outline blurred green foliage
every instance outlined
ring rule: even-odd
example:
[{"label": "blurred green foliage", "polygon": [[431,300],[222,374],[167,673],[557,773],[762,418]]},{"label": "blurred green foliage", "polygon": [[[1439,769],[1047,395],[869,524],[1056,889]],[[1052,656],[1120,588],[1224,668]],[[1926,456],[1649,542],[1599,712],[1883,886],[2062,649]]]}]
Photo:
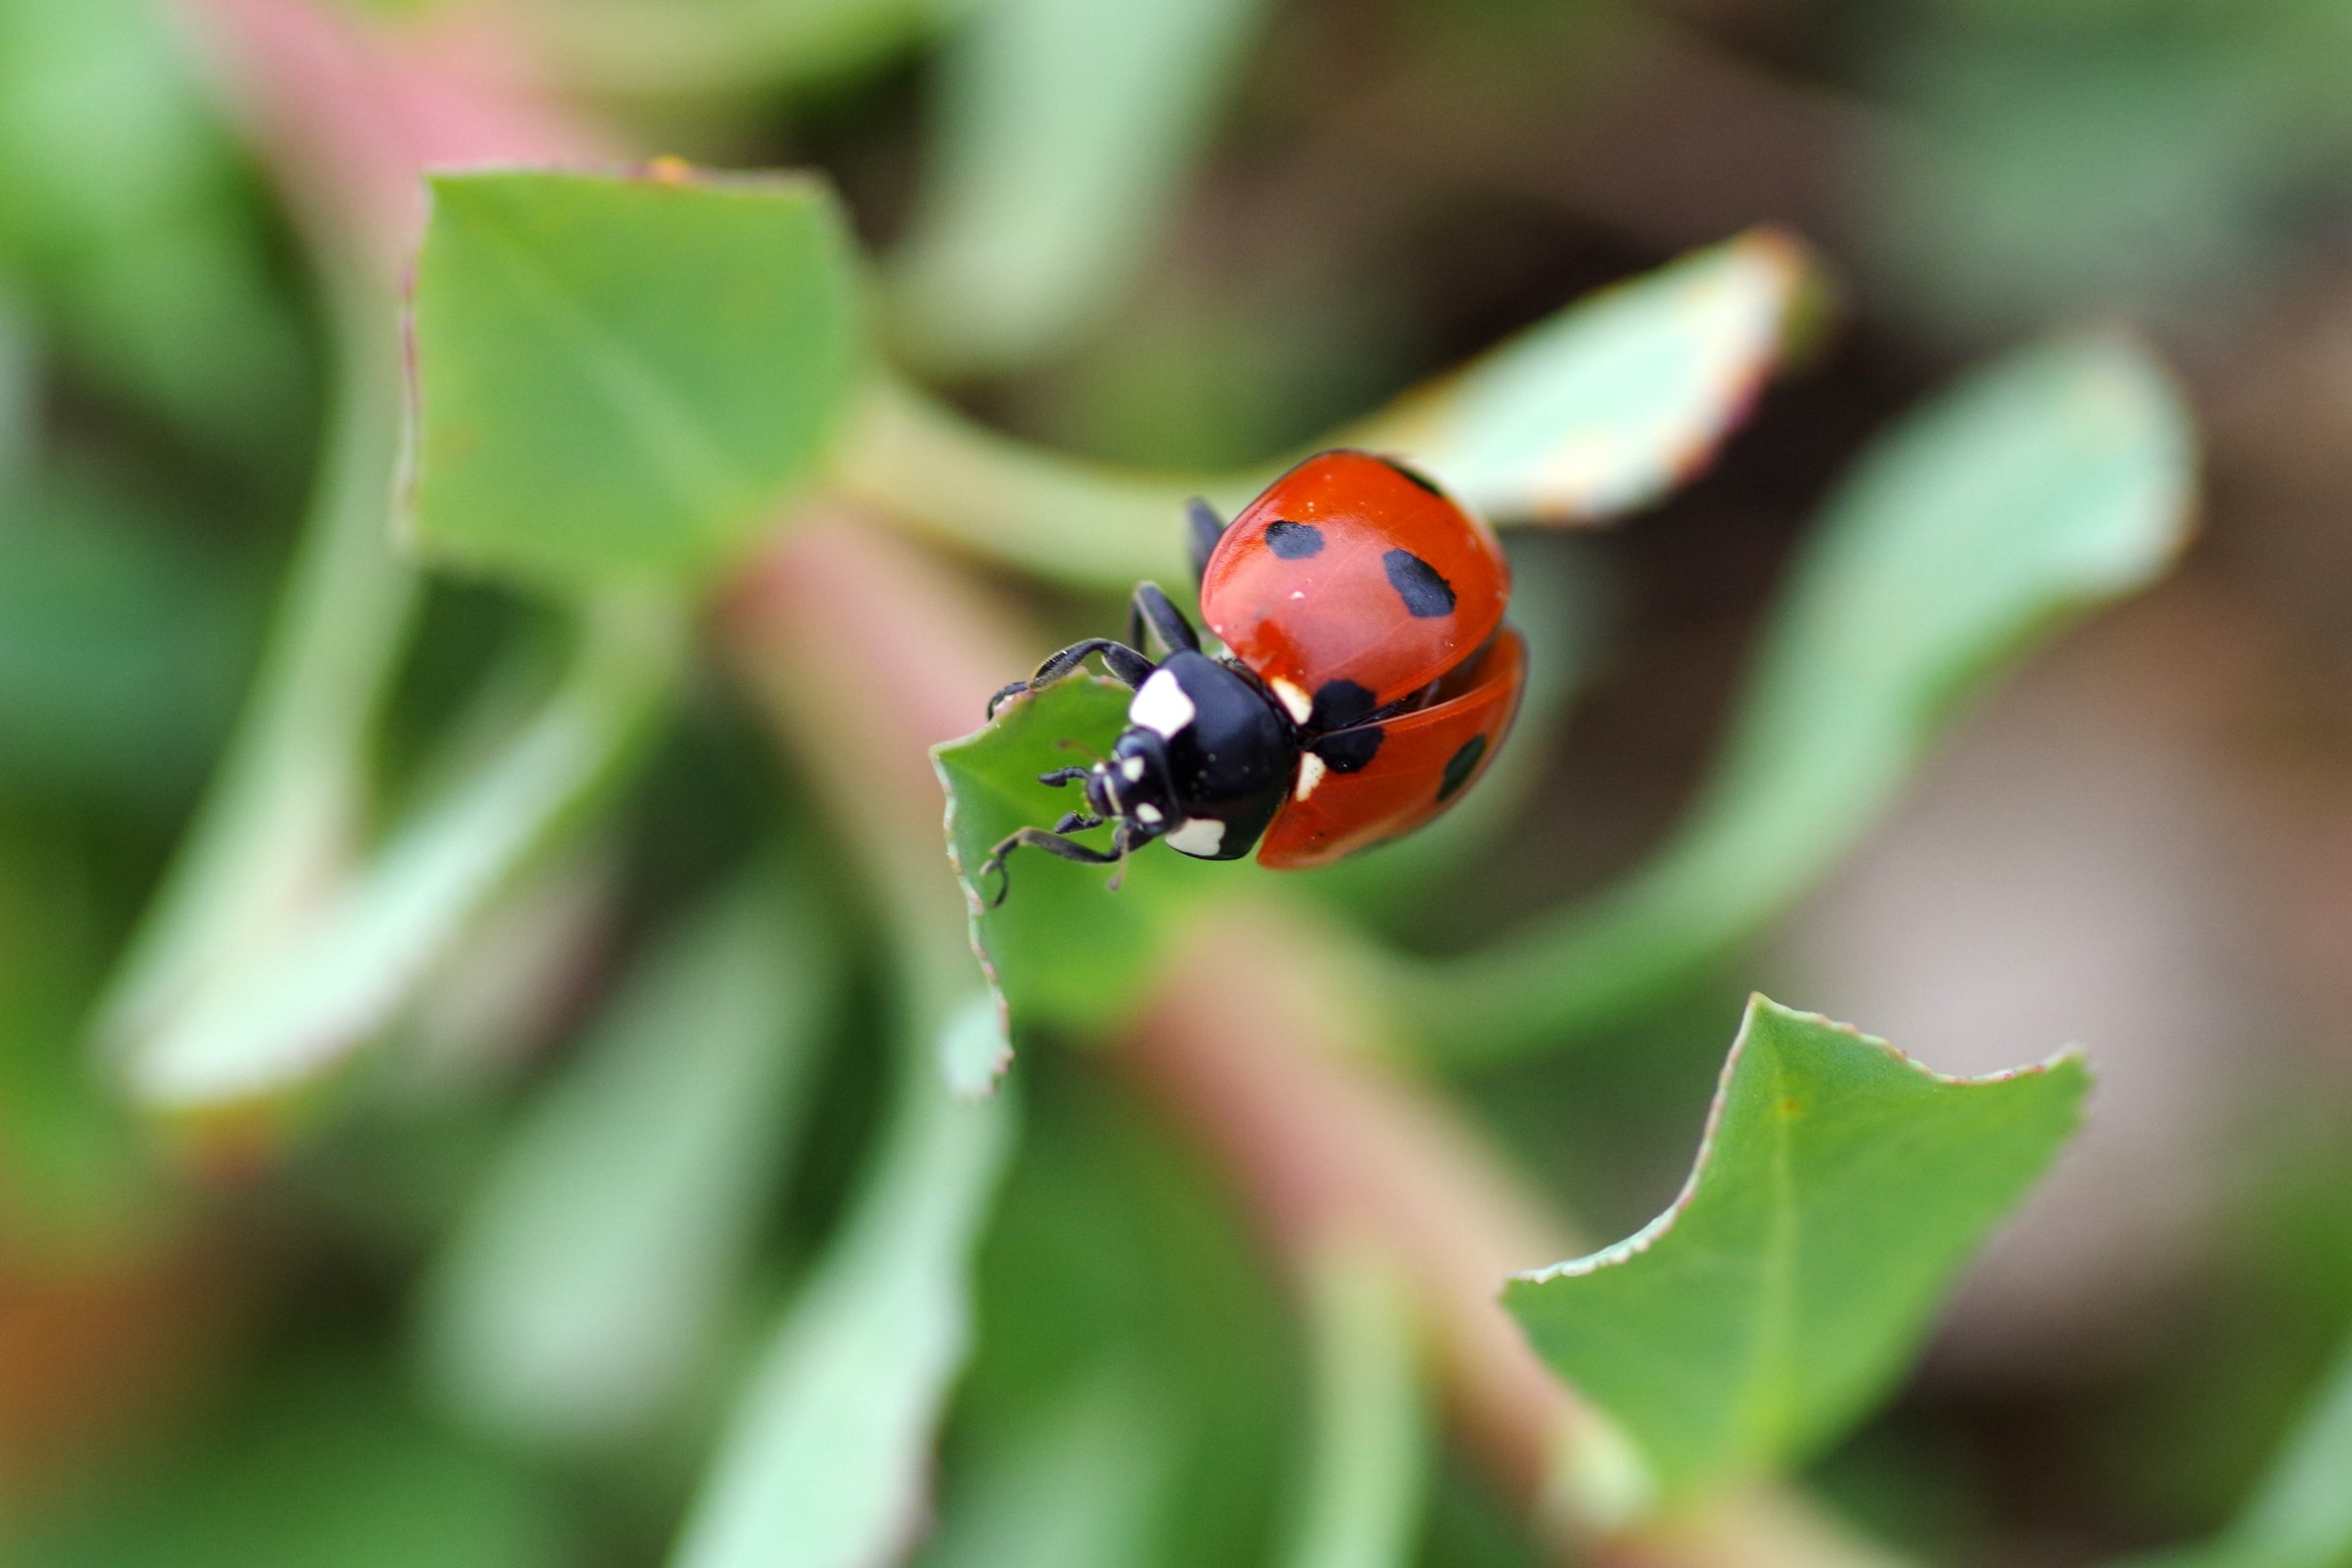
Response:
[{"label": "blurred green foliage", "polygon": [[[1384,1235],[1303,1238],[1291,1200],[1110,1050],[1149,1004],[1217,991],[1221,974],[1172,974],[1175,944],[1226,907],[1279,897],[1257,869],[1144,857],[1116,897],[1096,870],[1032,859],[975,926],[992,977],[957,947],[951,879],[920,886],[871,845],[930,831],[778,765],[723,663],[751,589],[729,576],[810,497],[915,535],[973,603],[1099,633],[1136,576],[1180,585],[1182,500],[1237,505],[1311,433],[1408,452],[1503,523],[1591,524],[1687,494],[1622,540],[1525,540],[1517,598],[1541,677],[1511,755],[1445,826],[1276,901],[1350,1062],[1559,1057],[1449,1085],[1389,1062],[1378,1081],[1471,1148],[1368,1142],[1350,1157],[1405,1181],[1428,1159],[1495,1160],[1555,1213],[1640,1214],[1686,1147],[1719,976],[1883,816],[1961,710],[2039,636],[2152,581],[2181,542],[2196,458],[2180,390],[2137,338],[2075,318],[2122,306],[2204,365],[2281,289],[2324,272],[2352,168],[2344,8],[2319,0],[1686,7],[1023,0],[515,0],[487,31],[477,0],[0,0],[0,1564],[1078,1566],[1520,1568],[1558,1543],[1439,1389],[1462,1330],[1420,1261]],[[1550,1362],[1615,1418],[1671,1490],[1792,1468],[1843,1437],[1835,1487],[1909,1542],[1959,1517],[2001,1550],[2033,1550],[1977,1430],[1902,1376],[1949,1275],[2055,1147],[2079,1075],[1956,1086],[1795,1016],[1761,1014],[1802,1063],[1772,1090],[1855,1089],[1836,1124],[1772,1143],[1753,1054],[1735,1069],[1683,1214],[1617,1266],[1512,1291]],[[2344,1568],[2347,1378],[2322,1348],[2352,1316],[2340,1170],[2282,1144],[2228,1250],[2188,1257],[2226,1332],[2168,1329],[2122,1392],[2048,1395],[2133,1481],[2059,1473],[2074,1558],[2215,1527],[2166,1568]],[[413,461],[394,490],[396,303],[348,266],[330,198],[284,175],[289,150],[333,162],[436,114],[434,95],[292,92],[301,53],[240,55],[235,17],[265,18],[492,104],[534,74],[606,133],[810,177],[443,172],[417,270]],[[1762,651],[1714,721],[1642,693],[1650,722],[1726,736],[1696,800],[1661,772],[1632,780],[1670,835],[1618,831],[1601,875],[1560,870],[1561,801],[1590,755],[1585,698],[1632,669],[1651,538],[1690,576],[1742,576]],[[1073,679],[936,754],[966,873],[1005,831],[1067,807],[1032,778],[1117,730],[1124,692]],[[1836,284],[1762,220],[1816,232],[1851,275],[1859,356],[1823,344]],[[1253,1125],[1301,1162],[1352,1109],[1307,1091]],[[844,655],[788,675],[886,716],[906,697]],[[1492,880],[1549,893],[1532,924],[1449,931]],[[1504,1218],[1392,1198],[1375,1220],[1462,1233]],[[2244,1086],[2250,1109],[2334,1092],[2319,1082]],[[666,725],[696,733],[668,768],[639,767]],[[1780,541],[1831,491],[1783,583]],[[487,35],[531,69],[465,69]],[[1974,372],[1951,352],[2031,337]],[[1623,1479],[1560,1475],[1557,1503]]]}]

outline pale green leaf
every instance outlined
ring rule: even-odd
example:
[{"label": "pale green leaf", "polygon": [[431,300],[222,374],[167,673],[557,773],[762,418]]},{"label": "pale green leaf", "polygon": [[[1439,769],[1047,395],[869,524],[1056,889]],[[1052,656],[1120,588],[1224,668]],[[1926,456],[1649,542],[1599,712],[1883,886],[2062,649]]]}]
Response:
[{"label": "pale green leaf", "polygon": [[418,573],[391,550],[386,524],[398,422],[399,355],[384,300],[355,281],[334,298],[330,422],[298,548],[246,706],[205,800],[109,985],[95,1031],[108,1052],[131,1052],[239,961],[296,933],[346,870],[368,802],[368,737],[398,660],[418,595]]},{"label": "pale green leaf", "polygon": [[1315,1367],[1313,1445],[1304,1486],[1282,1562],[1285,1568],[1401,1568],[1413,1561],[1433,1468],[1422,1387],[1420,1326],[1407,1283],[1394,1263],[1369,1244],[1337,1241],[1318,1255],[1311,1281],[1310,1329]]},{"label": "pale green leaf", "polygon": [[[1600,516],[1647,503],[1689,475],[1744,413],[1775,359],[1806,270],[1797,252],[1779,236],[1757,233],[1697,254],[1650,275],[1564,308],[1482,359],[1310,445],[1365,445],[1405,455],[1499,523]],[[1184,503],[1198,494],[1229,512],[1247,503],[1288,461],[1223,474],[1158,474],[1071,459],[991,433],[905,386],[878,382],[863,400],[840,450],[838,480],[848,492],[959,547],[1064,583],[1122,592],[1139,580],[1181,581],[1185,572]]]},{"label": "pale green leaf", "polygon": [[854,265],[845,225],[826,188],[809,178],[693,180],[667,170],[634,180],[526,171],[446,175],[433,181],[433,211],[417,265],[413,314],[416,416],[411,440],[414,532],[425,550],[456,562],[560,585],[618,578],[690,585],[735,559],[773,521],[779,503],[813,471],[858,375]]},{"label": "pale green leaf", "polygon": [[968,1096],[987,1093],[1010,1064],[1012,1056],[1006,1009],[993,988],[973,995],[941,1032],[938,1064],[942,1079],[953,1092]]},{"label": "pale green leaf", "polygon": [[1339,443],[1398,452],[1425,469],[1475,509],[1499,520],[1571,520],[1611,516],[1648,505],[1688,478],[1747,408],[1776,357],[1808,267],[1800,251],[1776,231],[1756,231],[1603,292],[1556,315],[1344,435]]},{"label": "pale green leaf", "polygon": [[941,61],[937,144],[893,281],[902,338],[917,363],[954,373],[1002,372],[1055,351],[1100,319],[1149,255],[1206,135],[1223,88],[1259,20],[1264,0],[991,0],[964,21]]},{"label": "pale green leaf", "polygon": [[757,873],[703,910],[644,962],[581,1047],[560,1064],[504,1142],[428,1276],[419,1321],[423,1359],[444,1405],[508,1439],[559,1449],[640,1434],[677,1406],[706,1363],[802,1123],[836,962],[826,925],[806,907],[803,880]]},{"label": "pale green leaf", "polygon": [[493,896],[595,795],[628,757],[666,698],[678,658],[680,633],[672,608],[617,597],[593,608],[563,681],[509,738],[416,813],[310,918],[258,950],[228,955],[154,1034],[134,1040],[124,1061],[130,1090],[151,1112],[180,1119],[200,1135],[211,1127],[242,1138],[294,1095],[342,1066],[386,1020]]},{"label": "pale green leaf", "polygon": [[1803,1461],[1836,1438],[1882,1396],[1914,1352],[1955,1273],[2048,1165],[2076,1127],[2088,1074],[2074,1056],[1974,1080],[1943,1077],[1858,1031],[1754,999],[1728,1061],[1693,1172],[1673,1205],[1647,1227],[1612,1249],[1514,1279],[1504,1297],[1545,1362],[1622,1426],[1646,1461],[1659,1495],[1670,1498]]},{"label": "pale green leaf", "polygon": [[2091,334],[2043,343],[1980,372],[1913,416],[1870,451],[1838,494],[1775,613],[1723,755],[1699,799],[1667,846],[1621,885],[1475,956],[1408,976],[1403,985],[1437,1049],[1458,1060],[1563,1046],[1596,1030],[1747,938],[1820,877],[1884,813],[1957,708],[2007,669],[2038,637],[2148,583],[2166,569],[2187,536],[2193,480],[2193,439],[2176,391],[2162,370],[2131,339]]},{"label": "pale green leaf", "polygon": [[922,1516],[932,1434],[966,1351],[970,1327],[970,1261],[1011,1141],[1013,1110],[1008,1097],[957,1099],[940,1083],[927,1052],[902,1054],[890,1132],[852,1213],[787,1314],[751,1377],[671,1560],[676,1568],[870,1568],[895,1560]]}]

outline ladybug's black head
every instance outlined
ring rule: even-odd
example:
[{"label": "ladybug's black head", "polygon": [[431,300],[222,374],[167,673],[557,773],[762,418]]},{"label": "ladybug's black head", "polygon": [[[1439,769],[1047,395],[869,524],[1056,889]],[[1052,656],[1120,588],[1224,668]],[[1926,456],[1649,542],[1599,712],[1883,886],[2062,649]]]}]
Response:
[{"label": "ladybug's black head", "polygon": [[1131,843],[1164,837],[1180,852],[1208,859],[1240,859],[1252,850],[1291,786],[1300,746],[1295,726],[1254,677],[1228,664],[1187,649],[1173,654],[1141,684],[1129,708],[1129,724],[1106,758],[1088,772],[1087,796],[1095,814],[1128,824]]},{"label": "ladybug's black head", "polygon": [[1090,813],[1129,825],[1129,842],[1139,844],[1168,833],[1183,819],[1169,773],[1164,740],[1154,732],[1132,725],[1114,743],[1109,756],[1093,765],[1084,783]]}]

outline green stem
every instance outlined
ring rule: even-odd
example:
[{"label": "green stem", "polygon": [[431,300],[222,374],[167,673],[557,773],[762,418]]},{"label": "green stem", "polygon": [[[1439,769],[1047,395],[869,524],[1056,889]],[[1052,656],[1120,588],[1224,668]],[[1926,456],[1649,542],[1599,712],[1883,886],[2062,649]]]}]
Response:
[{"label": "green stem", "polygon": [[203,808],[101,1006],[97,1032],[109,1049],[126,1050],[158,1032],[207,979],[271,948],[303,919],[347,864],[365,804],[365,744],[407,630],[417,594],[417,575],[393,551],[386,525],[398,426],[399,369],[390,310],[377,292],[354,275],[333,279],[335,382],[324,455],[294,561],[252,696]]},{"label": "green stem", "polygon": [[1140,580],[1180,581],[1187,575],[1182,510],[1191,497],[1204,494],[1226,508],[1247,500],[1266,475],[1153,474],[1062,456],[988,431],[901,381],[876,379],[856,412],[838,458],[837,489],[848,498],[882,510],[952,547],[1006,563],[1072,588],[1124,593]]},{"label": "green stem", "polygon": [[128,1065],[134,1091],[152,1108],[185,1113],[215,1112],[278,1097],[338,1065],[384,1020],[511,873],[598,790],[622,762],[671,686],[682,637],[677,610],[670,604],[612,598],[589,606],[578,649],[562,684],[512,740],[402,827],[329,904],[265,955],[209,986],[162,1031],[138,1045]]}]

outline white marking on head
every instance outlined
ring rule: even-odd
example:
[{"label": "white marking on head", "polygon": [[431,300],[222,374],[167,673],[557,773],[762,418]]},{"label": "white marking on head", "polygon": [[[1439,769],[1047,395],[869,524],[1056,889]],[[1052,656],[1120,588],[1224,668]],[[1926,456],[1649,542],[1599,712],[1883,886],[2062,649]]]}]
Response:
[{"label": "white marking on head", "polygon": [[1312,751],[1302,752],[1294,793],[1297,800],[1304,801],[1310,797],[1325,776],[1327,769],[1323,759]]},{"label": "white marking on head", "polygon": [[1213,857],[1220,850],[1226,823],[1212,818],[1188,819],[1165,838],[1171,847],[1189,855],[1201,857]]},{"label": "white marking on head", "polygon": [[1148,826],[1159,824],[1163,819],[1163,814],[1156,806],[1148,802],[1142,802],[1137,805],[1134,814],[1138,820]]},{"label": "white marking on head", "polygon": [[1163,668],[1153,671],[1138,691],[1131,704],[1128,717],[1131,724],[1152,731],[1165,738],[1174,736],[1193,722],[1197,714],[1197,707],[1170,670]]},{"label": "white marking on head", "polygon": [[1287,679],[1277,677],[1269,681],[1270,689],[1298,724],[1306,724],[1313,712],[1313,699],[1300,687]]},{"label": "white marking on head", "polygon": [[1121,775],[1129,782],[1140,782],[1146,770],[1145,760],[1140,756],[1130,756],[1123,761],[1120,768]]}]

